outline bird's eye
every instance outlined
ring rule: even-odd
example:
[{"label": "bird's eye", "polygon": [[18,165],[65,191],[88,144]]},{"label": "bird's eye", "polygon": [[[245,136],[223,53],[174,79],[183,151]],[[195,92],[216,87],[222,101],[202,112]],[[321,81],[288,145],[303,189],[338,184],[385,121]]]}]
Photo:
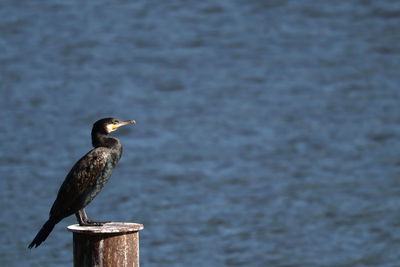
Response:
[{"label": "bird's eye", "polygon": [[113,121],[113,125],[115,125],[119,123],[117,121]]}]

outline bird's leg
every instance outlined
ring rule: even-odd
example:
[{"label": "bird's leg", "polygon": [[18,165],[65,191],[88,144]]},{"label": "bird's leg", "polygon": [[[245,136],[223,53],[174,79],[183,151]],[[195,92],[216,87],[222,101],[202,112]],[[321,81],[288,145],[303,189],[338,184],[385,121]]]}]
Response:
[{"label": "bird's leg", "polygon": [[81,210],[80,210],[76,213],[75,214],[80,226],[101,226],[109,222],[97,222],[89,220],[85,210],[83,207]]},{"label": "bird's leg", "polygon": [[82,209],[78,211],[75,215],[78,221],[80,226],[86,226],[91,225],[88,222],[88,218],[86,213],[84,209],[82,207]]}]

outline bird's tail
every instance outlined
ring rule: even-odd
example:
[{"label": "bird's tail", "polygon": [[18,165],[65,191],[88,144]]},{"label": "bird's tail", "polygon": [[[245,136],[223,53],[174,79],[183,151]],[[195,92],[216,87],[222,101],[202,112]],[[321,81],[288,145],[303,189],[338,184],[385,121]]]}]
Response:
[{"label": "bird's tail", "polygon": [[44,224],[33,240],[29,245],[28,248],[37,247],[43,242],[44,242],[53,229],[54,227],[54,226],[61,220],[50,217],[48,221]]}]

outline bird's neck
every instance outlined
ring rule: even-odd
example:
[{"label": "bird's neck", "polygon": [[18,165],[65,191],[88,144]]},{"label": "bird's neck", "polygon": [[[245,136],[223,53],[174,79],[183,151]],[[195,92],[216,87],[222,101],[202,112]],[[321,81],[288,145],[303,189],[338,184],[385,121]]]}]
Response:
[{"label": "bird's neck", "polygon": [[92,132],[92,144],[94,148],[101,147],[116,148],[118,149],[121,145],[118,139],[113,137],[111,137],[105,134],[96,132]]}]

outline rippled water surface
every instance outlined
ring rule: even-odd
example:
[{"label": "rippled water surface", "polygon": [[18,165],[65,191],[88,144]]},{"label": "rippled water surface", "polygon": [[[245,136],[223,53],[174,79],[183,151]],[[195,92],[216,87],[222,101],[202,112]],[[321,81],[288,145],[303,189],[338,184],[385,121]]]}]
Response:
[{"label": "rippled water surface", "polygon": [[124,145],[124,154],[109,183],[87,209],[92,219],[139,222],[146,226],[141,235],[141,264],[147,266],[398,266],[400,259],[400,5],[398,1],[311,1],[305,0],[227,1],[25,1],[3,0],[0,4],[0,116],[2,124],[0,148],[0,261],[2,266],[72,266],[72,237],[64,228],[76,220],[68,218],[59,223],[44,244],[36,249],[28,250],[27,246],[45,220],[58,188],[74,162],[91,148],[90,131],[92,123],[99,118],[113,116],[123,119],[135,119],[138,124],[114,133]]}]

